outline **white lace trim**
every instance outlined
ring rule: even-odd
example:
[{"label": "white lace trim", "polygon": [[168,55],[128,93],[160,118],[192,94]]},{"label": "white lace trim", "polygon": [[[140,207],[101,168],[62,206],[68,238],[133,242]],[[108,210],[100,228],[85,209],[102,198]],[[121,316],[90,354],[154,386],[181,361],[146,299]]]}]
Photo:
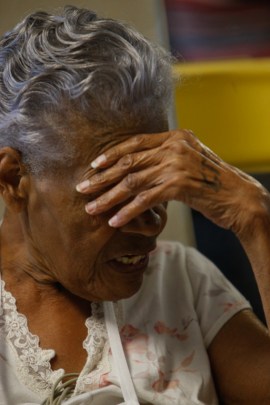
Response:
[{"label": "white lace trim", "polygon": [[86,325],[88,329],[88,335],[83,344],[83,346],[88,354],[87,361],[78,379],[74,395],[99,387],[100,374],[105,373],[110,369],[108,358],[108,356],[103,356],[105,347],[108,345],[108,339],[104,317],[103,308],[102,304],[92,303],[92,316],[86,320]]},{"label": "white lace trim", "polygon": [[[82,345],[88,351],[88,360],[79,378],[78,379],[74,395],[99,388],[105,383],[107,383],[101,378],[105,376],[112,370],[110,359],[111,357],[110,352],[110,348],[104,314],[103,305],[92,303],[92,317],[87,319],[86,324],[88,328],[88,336]],[[117,320],[119,324],[123,322],[122,312],[119,303],[114,304]]]},{"label": "white lace trim", "polygon": [[[5,334],[7,341],[16,357],[17,371],[18,376],[25,386],[26,386],[32,391],[44,397],[49,395],[53,385],[64,373],[64,369],[52,370],[50,362],[55,355],[55,350],[42,349],[39,345],[39,337],[33,334],[29,331],[25,315],[18,313],[16,305],[16,301],[12,294],[6,291],[4,281],[0,279],[0,334]],[[100,377],[111,371],[110,354],[110,349],[104,316],[103,305],[100,303],[92,303],[92,315],[87,319],[85,323],[88,330],[88,334],[83,344],[84,349],[87,351],[88,357],[85,365],[78,379],[75,390],[74,395],[100,387],[101,382]],[[122,312],[119,304],[114,304],[118,325],[122,324]]]},{"label": "white lace trim", "polygon": [[22,314],[18,313],[15,299],[10,293],[5,290],[5,283],[1,279],[1,300],[0,333],[5,333],[7,341],[16,357],[17,372],[21,380],[29,389],[38,394],[48,395],[55,381],[65,373],[63,369],[53,371],[51,367],[50,361],[55,355],[55,351],[41,349],[39,345],[39,337],[30,333],[27,323],[27,318]]}]

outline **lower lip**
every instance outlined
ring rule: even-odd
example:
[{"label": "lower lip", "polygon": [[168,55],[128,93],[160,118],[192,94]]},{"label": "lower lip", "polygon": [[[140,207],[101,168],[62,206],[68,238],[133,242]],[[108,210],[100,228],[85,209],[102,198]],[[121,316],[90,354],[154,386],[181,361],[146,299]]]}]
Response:
[{"label": "lower lip", "polygon": [[143,259],[136,263],[135,264],[131,263],[128,264],[122,263],[116,260],[113,260],[109,262],[109,265],[120,272],[132,273],[135,272],[144,271],[146,268],[148,264],[149,260],[149,255],[145,255],[145,256]]}]

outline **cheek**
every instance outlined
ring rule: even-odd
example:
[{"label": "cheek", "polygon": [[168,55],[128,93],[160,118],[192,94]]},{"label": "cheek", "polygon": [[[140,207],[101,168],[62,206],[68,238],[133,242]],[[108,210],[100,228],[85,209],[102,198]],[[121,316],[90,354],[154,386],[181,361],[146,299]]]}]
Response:
[{"label": "cheek", "polygon": [[116,230],[110,227],[108,224],[109,217],[103,215],[91,216],[84,211],[80,216],[78,215],[70,222],[66,231],[61,232],[61,238],[66,257],[73,261],[73,263],[76,267],[81,268],[86,265],[88,268],[94,266],[96,262],[101,261],[107,244],[113,237]]},{"label": "cheek", "polygon": [[68,249],[64,248],[65,264],[61,263],[61,269],[58,275],[58,281],[72,293],[88,300],[99,300],[104,297],[104,292],[111,288],[113,284],[108,277],[108,272],[105,264],[106,260],[106,252],[107,246],[113,238],[115,230],[108,227],[107,220],[105,224],[102,218],[95,218],[95,223],[99,225],[93,229],[78,230],[74,228],[75,240],[72,238]]},{"label": "cheek", "polygon": [[106,243],[111,237],[115,230],[109,227],[107,218],[105,219],[101,216],[92,217],[85,213],[70,219],[70,223],[60,226],[59,236],[61,241],[62,249],[64,249],[66,257],[70,258],[79,265],[86,262],[90,264],[96,261]]},{"label": "cheek", "polygon": [[69,232],[64,235],[61,234],[54,247],[50,249],[50,253],[54,269],[54,274],[58,282],[73,293],[87,299],[94,298],[89,295],[91,290],[96,291],[96,279],[99,279],[100,268],[103,268],[104,257],[106,250],[106,245],[110,241],[115,230],[109,228],[102,218],[95,218],[94,220],[86,216],[83,221],[73,223],[69,228]]},{"label": "cheek", "polygon": [[60,199],[46,197],[42,198],[42,194],[36,198],[31,199],[29,213],[27,220],[28,224],[29,235],[35,248],[42,253],[45,257],[49,257],[51,262],[56,266],[62,268],[72,266],[85,262],[93,262],[107,240],[113,231],[108,225],[108,219],[103,216],[90,216],[85,211],[83,202],[71,202],[66,196]]}]

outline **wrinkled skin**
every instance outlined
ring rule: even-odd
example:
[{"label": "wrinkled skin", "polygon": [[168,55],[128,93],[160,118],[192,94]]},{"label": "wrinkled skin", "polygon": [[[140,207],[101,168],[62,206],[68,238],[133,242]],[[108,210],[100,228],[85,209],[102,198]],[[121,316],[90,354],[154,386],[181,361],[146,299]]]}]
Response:
[{"label": "wrinkled skin", "polygon": [[[49,172],[44,176],[36,176],[25,172],[19,181],[20,192],[25,195],[20,207],[18,207],[22,231],[24,235],[23,240],[27,253],[19,258],[17,267],[21,268],[38,283],[52,286],[58,283],[73,294],[89,301],[114,300],[128,297],[133,294],[139,289],[143,279],[143,274],[147,264],[133,272],[124,268],[118,268],[114,260],[126,256],[148,255],[156,246],[156,238],[165,226],[166,220],[166,209],[162,204],[158,204],[135,218],[127,224],[119,228],[115,229],[108,225],[108,221],[115,209],[103,214],[91,217],[85,212],[84,206],[90,197],[77,193],[75,186],[81,177],[95,172],[89,166],[96,154],[104,150],[104,144],[112,146],[124,139],[130,138],[130,134],[116,132],[109,134],[99,133],[86,126],[80,128],[80,133],[76,142],[77,156],[72,166],[68,168],[59,168],[57,176]],[[9,214],[9,223],[12,218]],[[10,150],[10,154],[15,152]]]},{"label": "wrinkled skin", "polygon": [[[219,226],[232,230],[239,239],[249,258],[259,288],[268,326],[270,325],[270,198],[266,189],[253,178],[234,167],[226,163],[200,142],[190,130],[177,130],[161,133],[137,135],[107,150],[92,162],[92,166],[96,170],[82,179],[81,183],[76,186],[78,191],[86,195],[96,192],[100,195],[86,204],[85,209],[92,216],[103,214],[115,209],[114,215],[110,216],[109,224],[113,228],[120,228],[138,215],[157,204],[173,200],[181,201],[200,212]],[[268,332],[259,322],[251,311],[243,311],[234,316],[215,337],[208,350],[209,357],[217,389],[224,404],[238,404],[249,405],[270,403],[269,377],[270,373],[270,341]]]},{"label": "wrinkled skin", "polygon": [[[85,362],[86,352],[81,344],[86,336],[85,320],[91,313],[90,302],[123,299],[135,294],[141,286],[144,273],[147,267],[150,251],[155,249],[157,237],[166,224],[166,208],[161,203],[139,215],[127,224],[119,228],[113,228],[108,225],[108,220],[115,210],[93,217],[87,214],[84,207],[90,197],[78,193],[74,187],[81,179],[95,171],[89,166],[95,156],[105,150],[105,146],[111,147],[131,137],[132,132],[125,129],[107,133],[102,129],[93,129],[88,123],[76,120],[72,128],[75,132],[74,151],[74,159],[68,167],[59,164],[58,170],[54,172],[47,169],[45,175],[37,175],[29,172],[23,163],[21,154],[13,148],[7,147],[0,149],[0,189],[7,208],[0,231],[1,235],[1,275],[6,284],[6,288],[15,297],[18,310],[27,317],[30,331],[39,336],[43,348],[54,348],[57,354],[53,362],[53,368],[63,368],[67,371],[81,371]],[[163,124],[156,128],[162,130]],[[70,352],[74,354],[70,360]],[[126,259],[133,262],[126,263]]]},{"label": "wrinkled skin", "polygon": [[105,187],[110,189],[102,194],[99,198],[86,205],[87,212],[94,215],[106,212],[121,203],[125,203],[110,222],[111,226],[116,227],[122,226],[145,210],[165,201],[178,200],[201,212],[219,226],[230,229],[238,235],[244,235],[253,224],[253,212],[269,210],[269,196],[266,190],[253,178],[234,167],[226,163],[200,142],[191,131],[183,130],[176,130],[162,133],[138,135],[108,150],[102,156],[99,168],[103,169],[83,183],[81,190],[83,193],[90,194],[96,192],[100,193]]},{"label": "wrinkled skin", "polygon": [[[156,238],[166,222],[166,214],[162,203],[173,199],[185,202],[205,215],[219,225],[233,230],[239,238],[249,257],[260,291],[268,324],[270,324],[270,243],[269,194],[257,181],[224,162],[201,143],[190,131],[180,130],[161,133],[162,128],[153,128],[154,134],[114,133],[94,137],[86,144],[91,128],[80,125],[81,131],[77,146],[77,159],[73,167],[62,172],[61,176],[46,176],[40,179],[25,171],[20,154],[10,148],[0,149],[0,188],[7,207],[1,231],[1,273],[8,289],[15,297],[18,308],[27,318],[30,331],[39,336],[42,347],[55,349],[57,355],[52,362],[52,367],[56,369],[62,367],[68,372],[81,371],[86,359],[86,354],[81,344],[86,334],[85,320],[90,314],[89,301],[122,298],[132,295],[140,288],[147,262],[133,273],[126,265],[120,270],[110,264],[111,260],[128,255],[144,255],[154,248]],[[251,311],[242,311],[229,320],[218,333],[207,350],[218,392],[224,404],[270,404],[270,341],[268,333]]]}]

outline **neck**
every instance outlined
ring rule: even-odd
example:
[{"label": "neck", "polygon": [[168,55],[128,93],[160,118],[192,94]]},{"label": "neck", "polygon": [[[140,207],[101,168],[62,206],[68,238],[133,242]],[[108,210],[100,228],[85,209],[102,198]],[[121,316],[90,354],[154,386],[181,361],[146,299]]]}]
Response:
[{"label": "neck", "polygon": [[26,252],[25,247],[24,237],[19,219],[19,215],[17,215],[6,210],[4,214],[3,221],[0,229],[1,245],[0,251],[1,253],[1,270],[2,276],[7,276],[9,273],[14,271],[13,266],[15,263],[19,265],[23,263],[23,258]]},{"label": "neck", "polygon": [[91,314],[91,307],[90,303],[72,294],[57,283],[40,283],[27,271],[32,260],[28,247],[27,235],[24,235],[20,216],[10,213],[5,213],[3,222],[0,229],[1,241],[1,273],[6,285],[6,290],[10,292],[16,300],[16,304],[18,312],[25,315],[27,319],[27,324],[31,333],[38,336],[40,340],[40,344],[42,348],[51,348],[55,350],[56,356],[52,359],[51,364],[53,369],[64,368],[66,372],[80,372],[86,360],[86,352],[83,348],[82,343],[86,337],[87,333],[85,325],[85,321]]},{"label": "neck", "polygon": [[28,247],[29,243],[24,231],[20,215],[6,211],[4,215],[2,224],[0,230],[0,239],[1,243],[0,247],[1,255],[1,275],[6,284],[6,288],[15,296],[18,306],[20,306],[23,312],[27,311],[28,306],[33,310],[32,305],[33,301],[41,303],[46,300],[72,302],[76,305],[86,306],[89,311],[89,302],[85,302],[80,298],[75,296],[65,289],[59,283],[51,281],[42,270],[42,266],[38,265],[37,259],[32,257]]}]

